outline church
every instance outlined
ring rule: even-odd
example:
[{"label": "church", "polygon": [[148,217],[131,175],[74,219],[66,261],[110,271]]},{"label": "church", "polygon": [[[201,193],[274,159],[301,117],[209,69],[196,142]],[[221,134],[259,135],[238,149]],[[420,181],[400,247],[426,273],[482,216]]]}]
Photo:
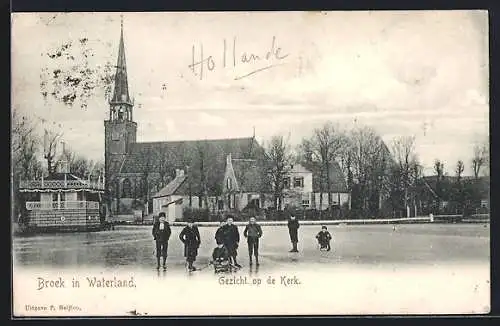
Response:
[{"label": "church", "polygon": [[[213,201],[215,197],[222,197],[221,189],[224,181],[225,167],[228,155],[236,159],[252,160],[264,156],[264,149],[256,142],[255,137],[208,140],[183,141],[137,142],[137,124],[133,118],[134,105],[129,93],[123,29],[122,23],[113,93],[109,105],[109,119],[104,121],[105,133],[105,160],[106,188],[109,194],[109,208],[112,215],[132,214],[133,210],[141,210],[147,215],[153,211],[153,196],[182,173],[188,180],[185,193],[190,197],[186,204],[198,208],[207,208],[208,196]],[[224,200],[220,198],[214,204],[220,211],[224,206]],[[226,206],[231,207],[229,201]]]},{"label": "church", "polygon": [[[157,213],[173,202],[172,214],[182,219],[182,208],[205,209],[214,213],[233,211],[240,211],[250,206],[259,209],[275,206],[273,191],[263,172],[266,164],[264,148],[256,141],[255,135],[245,138],[237,138],[185,141],[137,142],[137,124],[133,118],[134,104],[129,94],[125,49],[122,23],[113,93],[109,105],[109,118],[104,121],[105,133],[105,184],[108,194],[108,212],[113,216],[133,215],[139,213],[142,217]],[[296,191],[298,205],[307,208],[319,208],[314,203],[318,193],[318,177],[303,169],[289,182]],[[338,198],[337,205],[345,204],[348,200],[346,183],[339,166],[334,164],[334,175],[338,175],[334,183],[334,198]],[[180,206],[181,210],[174,208]]]}]

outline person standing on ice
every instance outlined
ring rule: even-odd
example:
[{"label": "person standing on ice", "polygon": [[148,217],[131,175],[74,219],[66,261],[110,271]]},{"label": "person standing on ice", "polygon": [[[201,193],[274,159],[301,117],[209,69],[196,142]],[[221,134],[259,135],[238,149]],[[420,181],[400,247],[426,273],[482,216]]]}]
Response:
[{"label": "person standing on ice", "polygon": [[194,225],[193,220],[189,219],[186,227],[183,229],[179,235],[179,239],[183,242],[184,246],[184,255],[188,264],[188,271],[194,271],[197,269],[192,265],[196,259],[198,253],[198,249],[201,243],[200,234],[198,228]]},{"label": "person standing on ice", "polygon": [[239,245],[240,237],[239,232],[237,226],[233,224],[233,220],[230,216],[227,220],[227,224],[223,227],[224,241],[223,239],[224,246],[228,249],[229,255],[235,267],[241,268],[237,261],[237,250]]},{"label": "person standing on ice", "polygon": [[255,255],[256,266],[259,266],[259,258],[258,254],[259,244],[259,239],[262,235],[262,230],[260,225],[256,223],[255,217],[251,217],[244,231],[244,235],[247,239],[249,255],[249,265],[252,266],[252,256]]},{"label": "person standing on ice", "polygon": [[288,227],[290,239],[292,244],[292,249],[288,252],[298,252],[297,246],[298,240],[298,235],[299,223],[298,221],[292,213],[290,217],[288,220]]},{"label": "person standing on ice", "polygon": [[164,212],[159,212],[159,219],[154,223],[152,233],[153,237],[156,242],[156,251],[157,265],[157,269],[160,269],[160,257],[163,257],[163,270],[166,270],[166,263],[168,247],[168,242],[171,235],[171,229],[168,222],[166,221],[166,217]]},{"label": "person standing on ice", "polygon": [[225,227],[226,224],[224,220],[221,220],[220,224],[215,234],[215,239],[217,244],[223,243],[224,239],[224,235]]}]

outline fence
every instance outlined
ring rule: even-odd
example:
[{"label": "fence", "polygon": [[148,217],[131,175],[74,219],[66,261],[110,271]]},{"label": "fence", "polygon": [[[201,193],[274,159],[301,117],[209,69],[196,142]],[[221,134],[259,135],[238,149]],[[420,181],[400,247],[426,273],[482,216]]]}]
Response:
[{"label": "fence", "polygon": [[74,189],[94,189],[105,190],[103,182],[95,182],[81,179],[81,180],[35,180],[26,180],[20,181],[20,188],[23,189]]},{"label": "fence", "polygon": [[87,201],[64,201],[56,202],[58,201],[49,202],[51,201],[45,202],[36,202],[26,202],[26,210],[49,210],[72,209],[99,209],[99,202]]},{"label": "fence", "polygon": [[[431,218],[428,216],[424,217],[401,218],[385,219],[361,219],[339,220],[301,220],[300,223],[302,225],[332,225],[355,224],[392,224],[427,223],[431,223]],[[266,226],[283,225],[287,225],[287,221],[258,221],[259,225]],[[197,222],[196,224],[199,226],[218,226],[220,222]],[[243,226],[249,223],[247,221],[243,222],[237,221],[233,223],[238,226]],[[175,222],[171,224],[174,226],[179,226],[186,225],[186,222]]]},{"label": "fence", "polygon": [[490,221],[490,214],[474,214],[469,216],[457,215],[437,215],[433,216],[433,222],[436,223],[460,223],[458,222],[465,223],[489,223]]}]

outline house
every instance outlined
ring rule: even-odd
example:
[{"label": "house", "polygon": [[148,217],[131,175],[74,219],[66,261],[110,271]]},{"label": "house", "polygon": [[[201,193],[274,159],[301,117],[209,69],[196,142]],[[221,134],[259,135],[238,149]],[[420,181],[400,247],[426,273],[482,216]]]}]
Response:
[{"label": "house", "polygon": [[[329,207],[328,198],[328,190],[327,183],[321,173],[321,169],[313,165],[307,168],[300,164],[295,164],[290,167],[289,175],[285,179],[285,194],[284,201],[285,205],[290,205],[307,209],[325,210]],[[333,206],[340,206],[348,203],[350,198],[350,194],[348,190],[345,178],[342,171],[338,163],[334,162],[330,166],[330,192]]]},{"label": "house", "polygon": [[439,178],[436,175],[432,176],[424,176],[419,181],[416,190],[416,196],[418,200],[418,205],[423,213],[459,214],[463,213],[464,208],[471,210],[469,213],[488,213],[490,205],[490,180],[489,176],[483,176],[476,179],[472,176],[462,176],[460,179],[456,176],[448,176],[446,175]]}]

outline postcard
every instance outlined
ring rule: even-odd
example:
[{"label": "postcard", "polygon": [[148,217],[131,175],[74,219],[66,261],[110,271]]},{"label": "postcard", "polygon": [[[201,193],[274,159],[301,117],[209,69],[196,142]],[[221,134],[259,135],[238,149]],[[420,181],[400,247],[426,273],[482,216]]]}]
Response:
[{"label": "postcard", "polygon": [[490,311],[490,208],[488,12],[484,11],[427,11],[238,12],[12,13],[12,169],[12,313],[14,317],[335,315],[484,314]]}]

